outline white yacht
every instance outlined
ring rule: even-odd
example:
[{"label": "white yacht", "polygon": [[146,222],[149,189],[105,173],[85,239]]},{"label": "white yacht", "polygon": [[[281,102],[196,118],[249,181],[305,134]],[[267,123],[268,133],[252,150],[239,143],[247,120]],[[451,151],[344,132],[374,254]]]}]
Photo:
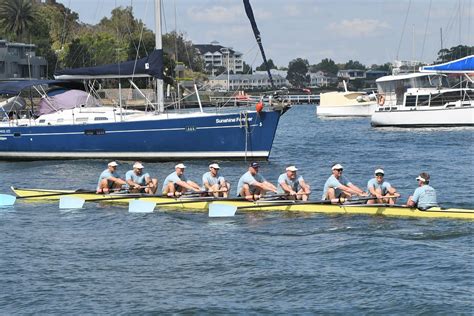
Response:
[{"label": "white yacht", "polygon": [[371,121],[372,126],[417,127],[470,126],[474,126],[474,82],[468,73],[474,71],[471,69],[474,56],[467,56],[472,60],[466,63],[466,58],[438,66],[445,66],[452,63],[463,61],[464,69],[459,69],[455,71],[459,78],[456,85],[450,87],[446,73],[455,73],[451,71],[446,71],[443,67],[428,66],[422,67],[421,71],[426,72],[395,75],[382,77],[376,80],[378,91],[378,107],[372,116]]},{"label": "white yacht", "polygon": [[374,112],[377,106],[376,98],[376,94],[367,94],[366,92],[358,91],[348,91],[344,81],[345,92],[336,91],[323,93],[320,94],[320,104],[316,108],[316,115],[323,117],[358,117],[371,116]]}]

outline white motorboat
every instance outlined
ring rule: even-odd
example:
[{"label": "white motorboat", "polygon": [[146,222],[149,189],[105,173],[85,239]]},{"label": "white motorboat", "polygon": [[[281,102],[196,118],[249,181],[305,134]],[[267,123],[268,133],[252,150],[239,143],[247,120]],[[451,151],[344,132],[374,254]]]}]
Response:
[{"label": "white motorboat", "polygon": [[358,117],[371,116],[374,112],[377,106],[375,94],[369,95],[364,92],[352,91],[341,92],[335,91],[333,92],[320,93],[320,104],[316,108],[316,115],[323,117]]},{"label": "white motorboat", "polygon": [[[474,82],[468,74],[474,72],[474,55],[445,64],[423,67],[420,73],[403,74],[382,77],[376,80],[378,91],[378,107],[372,116],[371,121],[372,126],[415,127],[438,127],[461,126],[474,126]],[[457,73],[460,79],[457,85],[449,87],[447,73]]]}]

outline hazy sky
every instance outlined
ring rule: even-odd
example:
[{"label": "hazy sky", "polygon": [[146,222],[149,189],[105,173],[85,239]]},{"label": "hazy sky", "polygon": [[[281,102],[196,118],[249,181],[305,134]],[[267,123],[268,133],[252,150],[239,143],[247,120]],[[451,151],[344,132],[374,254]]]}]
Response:
[{"label": "hazy sky", "polygon": [[[344,63],[351,59],[357,60],[366,65],[379,64],[396,60],[420,60],[426,62],[434,61],[441,46],[440,28],[442,28],[444,48],[459,45],[474,45],[474,0],[283,0],[251,0],[267,57],[272,59],[277,66],[287,66],[290,60],[300,57],[307,59],[311,65],[318,63],[324,58],[331,58],[337,63]],[[162,0],[164,11],[163,32],[175,31],[175,7],[177,31],[184,33],[186,38],[196,44],[207,44],[214,40],[225,46],[229,46],[244,54],[244,60],[255,67],[261,64],[262,60],[241,0]],[[144,21],[149,29],[154,29],[153,0],[58,0],[79,14],[80,21],[95,25],[103,16],[109,16],[112,9],[116,6],[133,6],[134,16]]]}]

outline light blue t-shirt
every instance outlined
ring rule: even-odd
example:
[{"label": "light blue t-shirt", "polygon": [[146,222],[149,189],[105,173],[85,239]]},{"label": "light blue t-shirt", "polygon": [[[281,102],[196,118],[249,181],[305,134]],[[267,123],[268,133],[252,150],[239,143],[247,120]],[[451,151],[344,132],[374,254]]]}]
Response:
[{"label": "light blue t-shirt", "polygon": [[135,170],[128,170],[125,176],[126,180],[126,181],[131,180],[134,182],[143,186],[146,185],[146,178],[151,176],[147,173],[146,173],[139,175],[135,175],[137,174],[133,171]]},{"label": "light blue t-shirt", "polygon": [[285,183],[292,188],[293,191],[297,192],[301,189],[300,181],[303,181],[303,177],[301,176],[296,177],[294,180],[290,179],[286,173],[284,173],[279,176],[278,181],[278,185],[277,190],[278,194],[284,194],[285,190],[282,188],[281,183]]},{"label": "light blue t-shirt", "polygon": [[369,180],[367,184],[367,191],[370,195],[370,188],[372,188],[376,190],[379,189],[381,189],[382,195],[386,195],[391,187],[390,183],[386,181],[383,181],[381,184],[377,182],[378,181],[374,178],[373,178]]},{"label": "light blue t-shirt", "polygon": [[179,177],[176,172],[173,172],[166,177],[163,184],[163,192],[164,190],[170,182],[174,183],[176,187],[176,184],[177,182],[182,181],[186,182],[187,180],[187,179],[184,174],[181,174]]},{"label": "light blue t-shirt", "polygon": [[252,186],[253,183],[257,182],[262,183],[266,181],[264,177],[258,173],[254,176],[249,171],[240,177],[237,188],[237,195],[239,195],[244,185],[244,184],[248,184],[250,188],[251,193],[253,193],[256,191],[256,187]]},{"label": "light blue t-shirt", "polygon": [[435,189],[428,185],[424,185],[422,186],[417,188],[414,193],[412,198],[413,202],[415,202],[418,208],[422,209],[426,209],[433,206],[438,206],[437,201],[437,197]]},{"label": "light blue t-shirt", "polygon": [[225,180],[223,176],[217,175],[217,177],[212,176],[211,172],[207,172],[203,174],[202,179],[202,184],[203,190],[206,190],[206,188],[204,184],[206,182],[211,186],[218,184],[223,183]]},{"label": "light blue t-shirt", "polygon": [[335,195],[337,199],[341,194],[342,192],[343,191],[337,188],[342,185],[349,186],[351,183],[348,179],[343,176],[340,177],[338,181],[334,175],[331,175],[327,180],[325,183],[323,193],[322,199],[325,200],[327,197],[327,192],[329,188],[334,188],[335,190]]},{"label": "light blue t-shirt", "polygon": [[107,169],[100,174],[97,186],[98,187],[100,186],[100,182],[104,179],[107,179],[112,177],[119,178],[118,174],[115,172],[111,172],[109,171],[111,170]]}]

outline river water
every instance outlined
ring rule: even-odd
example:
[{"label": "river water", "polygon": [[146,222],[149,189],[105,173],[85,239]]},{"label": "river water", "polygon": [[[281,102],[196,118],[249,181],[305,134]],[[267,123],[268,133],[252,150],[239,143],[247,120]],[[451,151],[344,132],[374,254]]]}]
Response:
[{"label": "river water", "polygon": [[[272,313],[293,314],[472,314],[474,309],[474,222],[458,220],[420,219],[311,214],[290,214],[281,212],[241,213],[230,219],[210,219],[203,213],[160,208],[154,214],[129,214],[126,207],[88,203],[81,210],[60,211],[57,204],[18,201],[14,207],[0,209],[0,314],[80,314],[155,313],[250,314]],[[420,171],[429,171],[440,202],[444,206],[474,208],[473,152],[473,128],[443,129],[372,129],[369,119],[322,120],[315,117],[314,106],[296,106],[283,116],[276,137],[270,160],[262,163],[261,174],[274,183],[287,164],[296,164],[304,178],[313,188],[313,199],[319,199],[332,162],[344,164],[344,173],[353,182],[363,187],[371,177],[376,167],[384,167],[387,180],[400,191],[404,202],[417,186],[415,178]],[[9,193],[9,186],[78,189],[93,189],[107,161],[0,162],[0,193]],[[236,187],[238,177],[247,170],[244,161],[220,161],[222,174]],[[187,177],[198,180],[207,169],[208,161],[185,161]],[[164,163],[145,163],[145,170],[162,180],[172,169],[174,162]],[[123,174],[131,166],[132,162],[123,162],[118,171]]]}]

